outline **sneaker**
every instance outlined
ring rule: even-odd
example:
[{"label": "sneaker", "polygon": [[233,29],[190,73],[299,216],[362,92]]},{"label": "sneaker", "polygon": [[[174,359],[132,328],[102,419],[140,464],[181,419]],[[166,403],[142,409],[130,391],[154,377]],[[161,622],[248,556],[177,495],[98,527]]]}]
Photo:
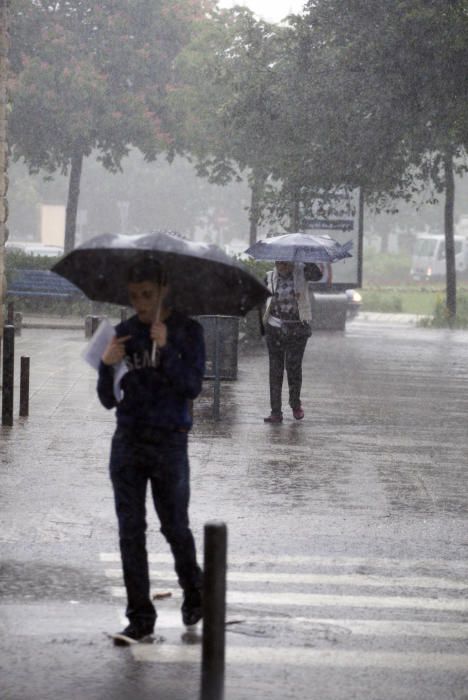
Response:
[{"label": "sneaker", "polygon": [[143,628],[137,625],[131,623],[121,632],[113,635],[114,644],[117,646],[126,646],[141,642],[148,642],[152,640],[153,629]]},{"label": "sneaker", "polygon": [[297,420],[302,420],[304,417],[304,411],[301,405],[297,406],[299,407],[293,409],[292,411],[293,413],[293,417]]},{"label": "sneaker", "polygon": [[264,418],[264,422],[270,424],[279,424],[283,422],[283,417],[282,413],[278,414],[271,413],[270,415]]},{"label": "sneaker", "polygon": [[181,609],[182,617],[184,625],[189,626],[194,625],[202,619],[203,615],[203,608],[202,591],[199,587],[190,591],[184,592],[184,600]]}]

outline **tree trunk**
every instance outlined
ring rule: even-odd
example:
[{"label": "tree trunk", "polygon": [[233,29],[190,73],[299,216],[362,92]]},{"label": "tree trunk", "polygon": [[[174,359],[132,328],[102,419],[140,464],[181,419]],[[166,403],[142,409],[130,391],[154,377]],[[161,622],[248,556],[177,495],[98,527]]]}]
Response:
[{"label": "tree trunk", "polygon": [[362,289],[363,277],[363,256],[364,234],[364,200],[365,198],[364,189],[361,185],[359,188],[358,201],[358,244],[356,253],[357,257],[357,286]]},{"label": "tree trunk", "polygon": [[8,235],[7,225],[8,209],[6,196],[7,192],[7,115],[7,93],[6,88],[7,66],[8,42],[8,12],[9,0],[0,0],[0,339],[3,335],[3,321],[4,293],[6,288],[5,279],[5,245]]},{"label": "tree trunk", "polygon": [[454,233],[454,208],[455,188],[453,166],[453,157],[451,153],[446,153],[444,160],[445,182],[445,203],[444,214],[445,236],[446,272],[446,307],[449,324],[452,325],[455,319],[456,313],[456,271],[455,256]]},{"label": "tree trunk", "polygon": [[301,227],[300,206],[300,196],[298,191],[294,191],[293,200],[291,204],[290,223],[290,231],[295,232],[299,231]]},{"label": "tree trunk", "polygon": [[80,190],[80,184],[83,160],[83,152],[77,147],[72,155],[66,211],[64,250],[66,254],[75,248],[76,225],[78,205]]},{"label": "tree trunk", "polygon": [[249,220],[250,224],[249,237],[249,245],[251,246],[255,244],[257,240],[257,232],[261,214],[261,203],[263,195],[266,178],[263,174],[254,171],[252,176],[251,193],[251,204],[249,212]]}]

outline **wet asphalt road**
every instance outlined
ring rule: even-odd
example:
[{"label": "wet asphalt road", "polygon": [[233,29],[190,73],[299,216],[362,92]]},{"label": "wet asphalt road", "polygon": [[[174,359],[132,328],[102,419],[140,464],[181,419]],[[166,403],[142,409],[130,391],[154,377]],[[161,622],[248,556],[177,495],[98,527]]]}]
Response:
[{"label": "wet asphalt road", "polygon": [[[291,698],[413,700],[468,699],[468,612],[467,593],[468,333],[419,329],[409,325],[355,320],[345,334],[317,333],[308,344],[304,365],[304,422],[294,422],[285,406],[286,421],[280,426],[264,426],[262,419],[267,413],[267,352],[261,347],[241,353],[238,381],[223,383],[221,422],[211,420],[212,386],[208,383],[195,408],[196,423],[191,440],[192,487],[191,522],[201,552],[204,521],[224,519],[229,529],[229,568],[226,700]],[[94,394],[95,376],[79,358],[85,342],[81,331],[26,329],[16,343],[17,354],[31,355],[31,416],[1,430],[0,616],[2,659],[1,696],[12,700],[52,698],[101,699],[151,698],[184,700],[198,696],[200,647],[197,633],[186,639],[178,614],[180,600],[167,549],[150,510],[148,539],[154,592],[172,591],[172,597],[159,603],[158,643],[116,650],[105,635],[119,629],[124,605],[111,492],[107,474],[107,457],[114,417],[99,406]]]}]

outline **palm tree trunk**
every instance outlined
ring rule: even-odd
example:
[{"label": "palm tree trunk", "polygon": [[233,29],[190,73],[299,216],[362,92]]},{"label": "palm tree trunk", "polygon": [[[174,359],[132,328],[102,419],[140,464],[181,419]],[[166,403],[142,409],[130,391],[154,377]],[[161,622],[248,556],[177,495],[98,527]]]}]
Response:
[{"label": "palm tree trunk", "polygon": [[66,210],[65,233],[65,240],[64,245],[65,253],[70,252],[75,247],[76,225],[78,205],[80,191],[80,187],[83,159],[83,151],[77,146],[71,158],[71,166],[68,193]]}]

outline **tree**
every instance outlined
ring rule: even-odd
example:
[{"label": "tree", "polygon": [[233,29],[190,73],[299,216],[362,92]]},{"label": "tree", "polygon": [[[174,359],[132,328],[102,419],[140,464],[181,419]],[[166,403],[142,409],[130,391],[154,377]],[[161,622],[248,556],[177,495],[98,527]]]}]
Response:
[{"label": "tree", "polygon": [[431,187],[430,199],[445,191],[445,219],[447,278],[447,311],[450,319],[456,314],[456,283],[453,232],[454,170],[461,172],[465,166],[463,159],[468,137],[466,119],[468,88],[465,69],[468,62],[468,0],[400,0],[390,3],[385,0],[376,0],[371,4],[362,0],[322,0],[318,2],[309,0],[300,29],[303,39],[297,56],[309,80],[308,104],[314,105],[317,147],[307,149],[314,181],[319,172],[325,182],[333,180],[363,187],[370,203],[377,207],[388,206],[400,198],[410,201],[426,187]]},{"label": "tree", "polygon": [[158,152],[172,148],[172,139],[165,127],[165,94],[172,77],[172,63],[179,50],[188,41],[193,23],[202,13],[203,3],[186,0],[141,0],[137,3],[129,3],[124,0],[102,0],[98,3],[87,0],[66,0],[62,3],[49,3],[45,0],[17,0],[12,18],[12,77],[10,83],[13,107],[10,119],[14,158],[24,158],[32,173],[40,171],[70,173],[66,216],[65,251],[70,250],[74,245],[78,201],[83,159],[96,149],[103,166],[114,173],[131,146],[137,146],[149,160],[155,158]]},{"label": "tree", "polygon": [[272,126],[277,116],[277,88],[274,71],[276,38],[281,29],[254,17],[253,13],[245,8],[237,7],[231,10],[213,12],[206,22],[200,25],[198,34],[177,60],[177,75],[181,86],[171,94],[172,117],[179,125],[179,141],[197,162],[198,173],[215,183],[222,184],[239,177],[246,171],[251,192],[250,212],[250,244],[255,242],[261,214],[264,188],[271,169],[270,151]]}]

